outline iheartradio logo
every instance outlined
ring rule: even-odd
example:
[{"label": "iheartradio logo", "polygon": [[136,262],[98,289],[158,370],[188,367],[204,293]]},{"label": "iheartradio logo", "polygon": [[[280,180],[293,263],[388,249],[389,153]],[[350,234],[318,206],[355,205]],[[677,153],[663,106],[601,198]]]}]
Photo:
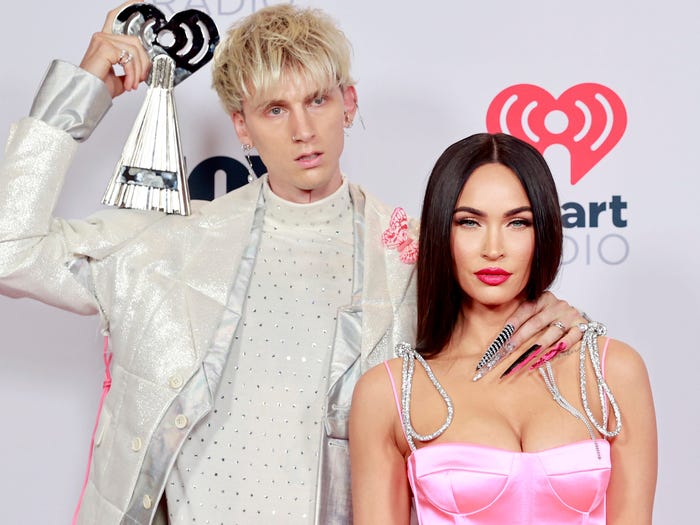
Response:
[{"label": "iheartradio logo", "polygon": [[627,117],[625,106],[617,94],[605,86],[594,83],[582,83],[569,88],[556,99],[548,92],[538,86],[530,84],[517,84],[504,89],[493,100],[488,109],[486,119],[487,130],[491,133],[501,132],[510,134],[530,143],[543,154],[548,147],[555,144],[562,145],[568,149],[571,161],[570,178],[572,186],[581,180],[621,139],[626,129]]}]

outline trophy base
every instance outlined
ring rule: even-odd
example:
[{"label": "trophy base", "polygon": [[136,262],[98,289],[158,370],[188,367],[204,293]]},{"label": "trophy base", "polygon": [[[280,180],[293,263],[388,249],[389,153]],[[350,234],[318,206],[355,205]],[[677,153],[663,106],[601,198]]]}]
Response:
[{"label": "trophy base", "polygon": [[188,203],[179,190],[142,185],[130,181],[126,182],[115,181],[108,189],[102,199],[102,204],[124,208],[160,211],[170,214],[190,215]]}]

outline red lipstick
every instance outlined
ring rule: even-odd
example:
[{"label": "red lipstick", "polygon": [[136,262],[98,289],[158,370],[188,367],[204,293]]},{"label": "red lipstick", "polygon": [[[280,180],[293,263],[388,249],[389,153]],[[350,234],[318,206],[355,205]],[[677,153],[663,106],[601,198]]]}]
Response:
[{"label": "red lipstick", "polygon": [[512,274],[500,268],[492,267],[487,268],[475,272],[476,277],[482,282],[488,285],[493,286],[497,286],[505,282]]}]

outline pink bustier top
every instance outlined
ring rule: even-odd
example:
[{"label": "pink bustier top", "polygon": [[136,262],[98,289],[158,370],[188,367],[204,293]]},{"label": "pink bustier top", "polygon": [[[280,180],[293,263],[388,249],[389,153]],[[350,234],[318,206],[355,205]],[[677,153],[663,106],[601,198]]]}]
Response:
[{"label": "pink bustier top", "polygon": [[[440,443],[426,445],[413,451],[407,460],[407,474],[413,494],[416,511],[420,525],[516,525],[520,524],[537,525],[606,525],[605,498],[611,471],[609,443],[603,439],[577,442],[538,452],[517,452],[466,443]],[[400,416],[401,407],[393,377],[387,366]]]},{"label": "pink bustier top", "polygon": [[593,441],[584,441],[534,453],[515,452],[464,443],[447,443],[424,446],[411,454],[407,465],[409,481],[413,492],[419,523],[426,525],[451,524],[518,524],[557,525],[572,524],[605,525],[605,496],[610,474],[609,444],[604,440],[597,440],[603,458],[599,460]]}]

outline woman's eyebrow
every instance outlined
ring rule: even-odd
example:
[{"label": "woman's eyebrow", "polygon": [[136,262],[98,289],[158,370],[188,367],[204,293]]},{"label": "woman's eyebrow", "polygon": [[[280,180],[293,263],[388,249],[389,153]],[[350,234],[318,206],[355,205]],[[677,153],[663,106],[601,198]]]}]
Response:
[{"label": "woman's eyebrow", "polygon": [[471,213],[478,216],[482,216],[482,217],[486,215],[486,213],[478,209],[467,206],[460,206],[453,211],[453,215],[459,212],[464,212]]}]

